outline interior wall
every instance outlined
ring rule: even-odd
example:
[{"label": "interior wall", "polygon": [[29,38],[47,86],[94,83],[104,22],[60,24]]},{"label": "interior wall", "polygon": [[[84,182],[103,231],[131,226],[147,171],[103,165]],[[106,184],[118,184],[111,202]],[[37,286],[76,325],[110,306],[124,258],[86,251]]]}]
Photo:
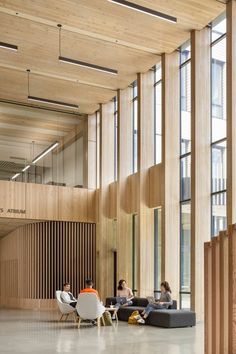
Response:
[{"label": "interior wall", "polygon": [[70,282],[72,291],[75,297],[84,286],[86,278],[92,278],[96,282],[96,225],[88,223],[58,222],[50,221],[24,225],[12,232],[0,240],[0,306],[23,308],[41,308],[56,307],[55,295],[55,291],[62,288],[64,282]]}]

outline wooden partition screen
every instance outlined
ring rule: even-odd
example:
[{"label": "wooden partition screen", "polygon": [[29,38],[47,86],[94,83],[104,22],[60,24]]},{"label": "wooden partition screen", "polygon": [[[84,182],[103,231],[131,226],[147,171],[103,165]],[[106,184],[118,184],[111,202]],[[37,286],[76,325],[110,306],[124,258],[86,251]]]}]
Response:
[{"label": "wooden partition screen", "polygon": [[205,243],[205,354],[236,354],[236,223],[235,225],[230,226],[227,231],[221,232],[219,236],[215,238],[210,242]]},{"label": "wooden partition screen", "polygon": [[71,285],[71,289],[75,297],[84,285],[85,278],[92,278],[95,282],[96,270],[96,224],[69,222],[52,222],[43,222],[25,225],[17,229],[5,237],[0,242],[0,304],[13,307],[54,307],[56,302],[49,299],[55,299],[55,291],[62,288],[63,283],[68,281]]}]

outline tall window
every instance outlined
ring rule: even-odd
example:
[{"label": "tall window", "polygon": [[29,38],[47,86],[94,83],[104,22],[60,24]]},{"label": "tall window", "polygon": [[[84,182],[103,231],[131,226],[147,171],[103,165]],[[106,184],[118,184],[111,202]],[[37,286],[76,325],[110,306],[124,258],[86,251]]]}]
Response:
[{"label": "tall window", "polygon": [[138,229],[137,231],[138,225],[138,216],[137,214],[133,214],[132,217],[132,290],[135,295],[138,291],[137,286],[138,282],[137,277],[138,279],[137,264],[138,251],[137,249],[138,245],[137,241],[137,237]]},{"label": "tall window", "polygon": [[160,291],[161,275],[161,264],[162,258],[161,260],[162,246],[161,223],[161,208],[159,208],[154,210],[154,294],[157,299],[159,296]]},{"label": "tall window", "polygon": [[162,75],[161,64],[159,64],[154,67],[154,164],[157,164],[162,162]]},{"label": "tall window", "polygon": [[212,236],[218,236],[219,231],[227,228],[226,203],[226,180],[227,176],[226,165],[227,161],[226,156],[227,143],[226,136],[226,18],[224,13],[212,23],[211,38],[211,123],[211,159],[212,163],[211,170],[211,204],[212,208],[211,223]]},{"label": "tall window", "polygon": [[132,86],[133,86],[133,107],[132,112],[133,126],[132,131],[133,145],[132,143],[133,151],[132,155],[133,165],[133,173],[136,173],[138,168],[137,164],[138,160],[137,161],[138,151],[138,94],[137,81],[135,81]]},{"label": "tall window", "polygon": [[114,100],[114,181],[118,180],[117,179],[117,151],[118,127],[118,115],[117,100],[117,96],[115,96],[113,102]]},{"label": "tall window", "polygon": [[180,47],[180,91],[181,95],[180,100],[180,184],[181,182],[180,189],[180,308],[190,309],[191,305],[190,301],[191,289],[190,285],[191,283],[191,209],[191,49],[190,40]]}]

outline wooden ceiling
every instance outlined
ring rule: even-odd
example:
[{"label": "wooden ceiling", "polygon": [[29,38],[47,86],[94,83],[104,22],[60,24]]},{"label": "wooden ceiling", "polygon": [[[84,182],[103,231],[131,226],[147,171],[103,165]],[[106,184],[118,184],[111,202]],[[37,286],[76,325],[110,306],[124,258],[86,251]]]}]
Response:
[{"label": "wooden ceiling", "polygon": [[[99,103],[105,103],[113,98],[117,89],[127,87],[136,77],[136,73],[147,71],[160,60],[160,54],[164,52],[170,53],[187,40],[192,29],[200,30],[225,10],[225,5],[216,0],[131,0],[137,4],[177,17],[177,24],[170,23],[117,5],[105,0],[0,0],[0,16],[1,28],[0,41],[18,45],[18,53],[0,48],[0,99],[27,103],[27,78],[26,69],[30,69],[30,91],[31,95],[80,105],[79,112],[89,114],[97,110]],[[59,32],[57,24],[62,24],[61,41],[61,52],[63,56],[119,70],[117,76],[59,62]]]}]

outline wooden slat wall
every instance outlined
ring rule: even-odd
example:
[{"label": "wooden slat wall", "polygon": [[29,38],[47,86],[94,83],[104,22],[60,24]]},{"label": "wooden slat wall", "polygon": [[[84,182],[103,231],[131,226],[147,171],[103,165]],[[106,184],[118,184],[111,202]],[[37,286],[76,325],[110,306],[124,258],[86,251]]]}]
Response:
[{"label": "wooden slat wall", "polygon": [[47,301],[55,298],[55,291],[62,288],[63,282],[70,281],[72,291],[76,297],[80,289],[84,287],[84,282],[87,277],[96,280],[96,225],[87,223],[61,222],[50,221],[24,225],[8,235],[0,241],[0,305],[19,307],[47,307],[50,303],[52,306],[55,301]]},{"label": "wooden slat wall", "polygon": [[220,232],[219,236],[206,243],[204,248],[205,256],[205,287],[205,354],[232,354],[236,353],[236,283],[235,279],[236,275],[236,223],[228,228],[228,232]]}]

